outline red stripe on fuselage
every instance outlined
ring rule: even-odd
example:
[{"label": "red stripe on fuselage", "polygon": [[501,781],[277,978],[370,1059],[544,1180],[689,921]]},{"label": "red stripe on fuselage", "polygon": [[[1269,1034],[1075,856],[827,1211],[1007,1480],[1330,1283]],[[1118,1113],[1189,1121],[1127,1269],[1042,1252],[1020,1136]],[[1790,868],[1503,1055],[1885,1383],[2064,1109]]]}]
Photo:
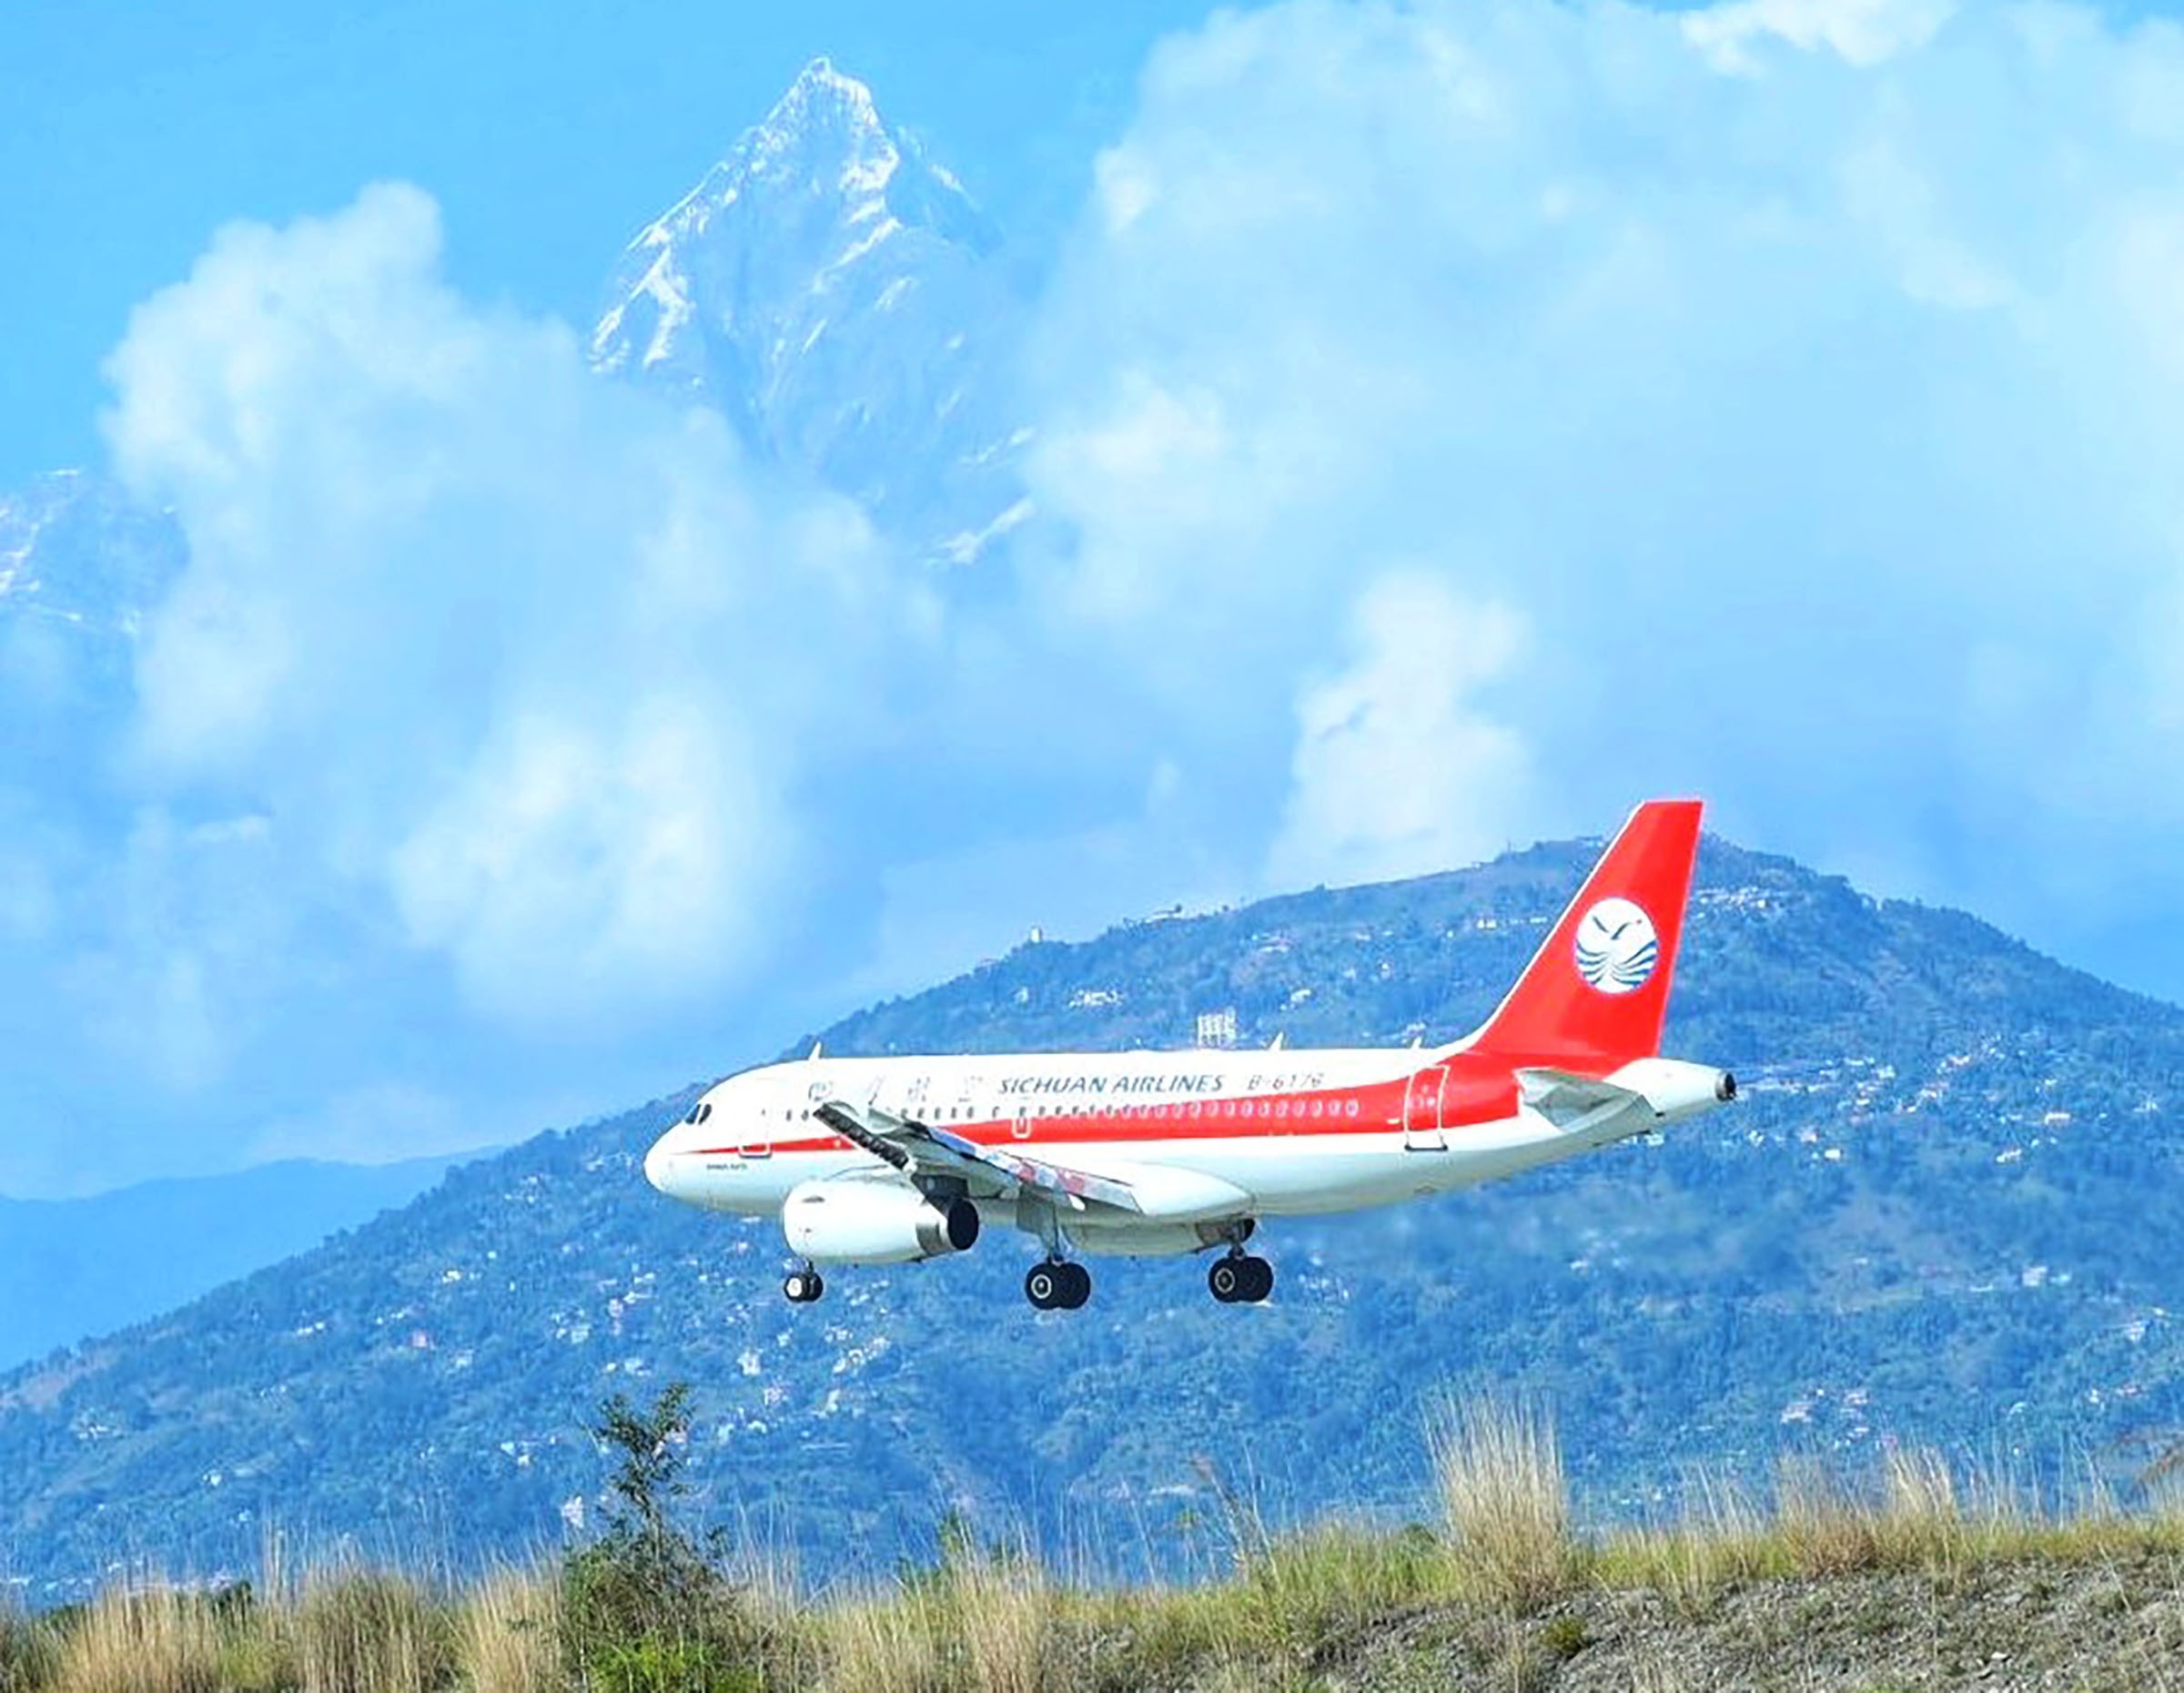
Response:
[{"label": "red stripe on fuselage", "polygon": [[[1404,1076],[1364,1087],[1281,1094],[1179,1100],[1120,1107],[1109,1110],[1063,1111],[1017,1120],[939,1120],[932,1125],[983,1146],[1018,1147],[1095,1141],[1120,1144],[1199,1140],[1381,1134],[1401,1130],[1410,1078]],[[1515,1116],[1518,1092],[1513,1074],[1504,1062],[1466,1064],[1459,1054],[1447,1063],[1448,1078],[1441,1091],[1438,1127],[1449,1132]],[[739,1144],[694,1150],[695,1156],[747,1154],[754,1145],[766,1145],[776,1155],[848,1149],[850,1141],[834,1134],[770,1140],[755,1133]],[[1429,1115],[1418,1126],[1437,1126]]]}]

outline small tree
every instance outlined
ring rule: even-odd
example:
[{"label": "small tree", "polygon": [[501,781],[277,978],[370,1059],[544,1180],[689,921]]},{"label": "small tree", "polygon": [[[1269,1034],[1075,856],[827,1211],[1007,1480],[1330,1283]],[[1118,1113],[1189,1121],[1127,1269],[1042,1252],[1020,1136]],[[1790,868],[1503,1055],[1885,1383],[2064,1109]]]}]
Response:
[{"label": "small tree", "polygon": [[[640,1410],[622,1393],[609,1398],[587,1430],[615,1464],[608,1484],[613,1496],[603,1535],[568,1560],[564,1611],[571,1656],[596,1685],[683,1686],[685,1674],[702,1682],[732,1596],[721,1566],[718,1531],[696,1542],[672,1521],[672,1504],[689,1491],[682,1472],[690,1423],[690,1387],[679,1381],[669,1385],[648,1410]],[[660,1676],[662,1649],[671,1653],[678,1672]],[[654,1666],[651,1674],[632,1673],[637,1661]]]},{"label": "small tree", "polygon": [[593,1438],[618,1464],[608,1483],[614,1495],[607,1537],[649,1547],[653,1555],[681,1536],[669,1522],[669,1503],[689,1491],[682,1475],[682,1451],[688,1442],[691,1390],[688,1383],[678,1381],[667,1385],[649,1412],[637,1411],[625,1394],[617,1393],[602,1404],[599,1421],[587,1426]]}]

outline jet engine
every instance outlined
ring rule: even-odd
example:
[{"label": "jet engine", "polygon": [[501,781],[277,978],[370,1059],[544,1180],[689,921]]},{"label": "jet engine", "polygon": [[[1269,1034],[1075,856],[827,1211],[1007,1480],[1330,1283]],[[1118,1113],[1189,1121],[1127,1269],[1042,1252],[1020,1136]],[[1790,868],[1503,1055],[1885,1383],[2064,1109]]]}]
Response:
[{"label": "jet engine", "polygon": [[981,1222],[976,1207],[966,1198],[933,1198],[906,1186],[857,1180],[817,1179],[800,1183],[788,1192],[782,1213],[784,1234],[793,1252],[813,1262],[876,1264],[910,1262],[967,1250],[977,1240]]}]

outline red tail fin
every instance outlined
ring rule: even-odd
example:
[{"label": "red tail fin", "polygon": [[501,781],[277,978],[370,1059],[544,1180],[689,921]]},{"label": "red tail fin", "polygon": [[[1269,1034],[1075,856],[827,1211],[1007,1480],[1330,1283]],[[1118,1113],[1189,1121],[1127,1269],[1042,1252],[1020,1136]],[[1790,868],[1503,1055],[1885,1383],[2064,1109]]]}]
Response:
[{"label": "red tail fin", "polygon": [[1620,1063],[1658,1052],[1700,830],[1702,802],[1656,800],[1637,807],[1506,999],[1473,1039],[1476,1048],[1523,1059]]}]

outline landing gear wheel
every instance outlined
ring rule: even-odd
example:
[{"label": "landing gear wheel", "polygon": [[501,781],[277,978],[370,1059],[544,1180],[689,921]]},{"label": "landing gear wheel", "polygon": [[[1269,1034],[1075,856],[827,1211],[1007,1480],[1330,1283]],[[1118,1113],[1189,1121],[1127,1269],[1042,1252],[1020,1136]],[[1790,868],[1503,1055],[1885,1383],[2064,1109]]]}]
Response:
[{"label": "landing gear wheel", "polygon": [[824,1282],[816,1270],[807,1267],[790,1272],[783,1285],[785,1297],[793,1303],[809,1303],[816,1302],[824,1293]]},{"label": "landing gear wheel", "polygon": [[1213,1297],[1220,1303],[1261,1303],[1270,1295],[1274,1280],[1273,1268],[1268,1261],[1237,1252],[1216,1261],[1208,1269],[1208,1284]]},{"label": "landing gear wheel", "polygon": [[1082,1307],[1089,1298],[1091,1284],[1090,1275],[1081,1265],[1050,1259],[1035,1265],[1024,1279],[1026,1300],[1037,1310],[1075,1310]]}]

